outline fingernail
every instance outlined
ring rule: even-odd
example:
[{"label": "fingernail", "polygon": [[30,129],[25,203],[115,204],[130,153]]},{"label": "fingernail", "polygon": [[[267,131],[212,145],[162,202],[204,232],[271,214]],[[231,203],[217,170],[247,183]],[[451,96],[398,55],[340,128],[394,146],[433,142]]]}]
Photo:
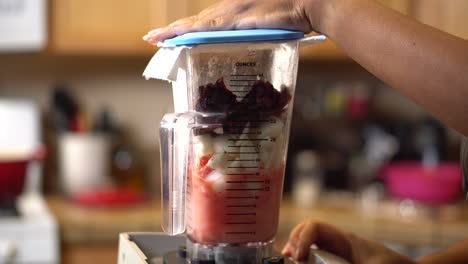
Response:
[{"label": "fingernail", "polygon": [[154,32],[149,33],[146,35],[150,38],[157,36],[160,32],[161,31],[156,31]]},{"label": "fingernail", "polygon": [[156,39],[157,39],[158,34],[149,34],[151,35],[147,35],[147,41],[149,41],[150,42],[155,40]]},{"label": "fingernail", "polygon": [[281,253],[283,255],[285,255],[288,251],[288,249],[286,245],[282,250]]},{"label": "fingernail", "polygon": [[149,37],[150,36],[146,35],[141,38],[146,41],[147,41]]}]

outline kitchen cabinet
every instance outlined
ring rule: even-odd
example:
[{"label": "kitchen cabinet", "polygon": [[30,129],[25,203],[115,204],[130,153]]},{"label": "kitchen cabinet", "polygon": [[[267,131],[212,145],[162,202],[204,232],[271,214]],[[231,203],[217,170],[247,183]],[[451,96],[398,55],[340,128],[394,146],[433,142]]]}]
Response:
[{"label": "kitchen cabinet", "polygon": [[188,14],[188,0],[141,0],[137,1],[117,0],[56,0],[51,2],[50,18],[51,39],[49,48],[54,54],[119,55],[128,55],[149,54],[154,52],[155,48],[142,41],[141,37],[148,31],[154,28],[162,26],[179,17]]},{"label": "kitchen cabinet", "polygon": [[188,4],[188,11],[191,13],[188,15],[193,15],[198,13],[204,9],[220,1],[218,0],[199,0],[195,1],[189,1]]},{"label": "kitchen cabinet", "polygon": [[468,1],[464,0],[452,0],[448,1],[432,0],[414,0],[414,17],[418,20],[441,30],[455,35],[468,40]]},{"label": "kitchen cabinet", "polygon": [[[152,55],[156,49],[140,39],[148,30],[165,25],[179,18],[195,14],[207,7],[217,2],[217,0],[200,0],[196,1],[184,0],[142,0],[136,1],[114,0],[51,0],[50,21],[51,37],[49,49],[53,54],[116,55]],[[414,17],[423,22],[464,38],[468,38],[468,29],[465,16],[468,11],[468,2],[464,0],[441,1],[437,0],[378,0],[379,2],[400,12]],[[329,39],[325,44],[308,46],[301,50],[301,58],[305,60],[341,60],[349,58]]]},{"label": "kitchen cabinet", "polygon": [[141,38],[149,30],[163,26],[179,18],[188,16],[197,13],[206,7],[218,1],[215,0],[202,0],[198,1],[182,0],[141,0],[137,1],[117,0],[53,0],[51,6],[51,38],[49,49],[53,54],[94,55],[149,55],[154,53],[156,48],[144,42]]}]

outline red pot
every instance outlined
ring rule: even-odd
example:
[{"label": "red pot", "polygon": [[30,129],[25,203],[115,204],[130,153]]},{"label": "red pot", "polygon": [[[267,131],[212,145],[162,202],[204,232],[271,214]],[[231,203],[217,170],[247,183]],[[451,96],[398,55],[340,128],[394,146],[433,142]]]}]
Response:
[{"label": "red pot", "polygon": [[31,154],[22,154],[8,155],[4,153],[0,154],[0,204],[9,204],[16,199],[23,190],[24,185],[26,177],[27,169],[29,163],[34,160],[42,160],[45,155],[45,149],[41,147],[39,150]]},{"label": "red pot", "polygon": [[0,203],[14,201],[18,195],[22,192],[25,180],[27,166],[30,160],[18,160],[4,161],[0,160]]}]

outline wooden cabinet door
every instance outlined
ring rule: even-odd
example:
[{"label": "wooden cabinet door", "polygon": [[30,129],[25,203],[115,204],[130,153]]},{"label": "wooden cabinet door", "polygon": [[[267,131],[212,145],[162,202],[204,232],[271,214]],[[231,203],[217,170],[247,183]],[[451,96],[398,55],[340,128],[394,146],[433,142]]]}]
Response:
[{"label": "wooden cabinet door", "polygon": [[424,23],[432,26],[465,39],[468,39],[468,1],[464,0],[450,0],[446,1],[436,0],[414,0],[414,17]]},{"label": "wooden cabinet door", "polygon": [[[183,4],[188,0],[138,0],[134,1],[120,0],[54,0],[51,7],[51,28],[52,36],[50,49],[55,53],[65,54],[127,55],[144,54],[156,51],[154,47],[142,41],[141,37],[148,31],[156,27],[162,26],[187,13]],[[182,5],[177,3],[182,1]]]},{"label": "wooden cabinet door", "polygon": [[202,10],[220,1],[218,0],[199,0],[193,1],[193,0],[188,2],[188,6],[190,14],[190,15],[194,15],[198,13]]}]

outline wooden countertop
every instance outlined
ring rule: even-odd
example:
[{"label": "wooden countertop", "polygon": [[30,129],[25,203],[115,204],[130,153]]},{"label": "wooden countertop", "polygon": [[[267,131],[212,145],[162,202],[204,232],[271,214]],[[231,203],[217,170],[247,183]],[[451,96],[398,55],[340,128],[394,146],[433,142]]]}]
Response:
[{"label": "wooden countertop", "polygon": [[[284,199],[282,203],[278,233],[276,237],[278,246],[283,245],[293,227],[302,220],[310,218],[315,218],[374,240],[399,243],[412,246],[447,247],[468,237],[468,209],[462,204],[449,205],[438,208],[433,208],[407,203],[400,204],[396,201],[384,201],[366,208],[360,205],[359,200],[344,196],[330,196],[320,200],[315,206],[307,207],[300,207],[288,199]],[[148,232],[161,232],[160,202],[156,199],[139,205],[125,208],[84,208],[59,197],[48,197],[47,200],[52,212],[58,220],[62,240],[64,244],[117,243],[118,233],[143,231]]]}]

